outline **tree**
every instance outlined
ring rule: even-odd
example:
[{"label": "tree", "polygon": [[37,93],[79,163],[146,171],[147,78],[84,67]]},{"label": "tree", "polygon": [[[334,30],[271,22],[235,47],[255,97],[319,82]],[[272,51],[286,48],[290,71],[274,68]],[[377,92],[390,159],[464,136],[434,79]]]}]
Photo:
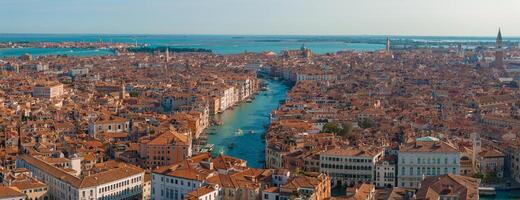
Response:
[{"label": "tree", "polygon": [[351,123],[347,123],[343,125],[341,130],[338,135],[344,138],[350,138],[352,135],[353,127]]},{"label": "tree", "polygon": [[373,120],[366,118],[368,119],[365,119],[359,123],[359,126],[364,129],[371,128],[375,126],[375,122]]},{"label": "tree", "polygon": [[139,93],[135,91],[133,91],[129,93],[130,97],[138,97],[139,95]]},{"label": "tree", "polygon": [[333,123],[329,123],[331,122],[327,123],[323,126],[322,131],[324,133],[332,133],[339,134],[342,130],[337,124]]},{"label": "tree", "polygon": [[478,172],[473,175],[474,178],[483,179],[484,177],[484,175],[482,173]]}]

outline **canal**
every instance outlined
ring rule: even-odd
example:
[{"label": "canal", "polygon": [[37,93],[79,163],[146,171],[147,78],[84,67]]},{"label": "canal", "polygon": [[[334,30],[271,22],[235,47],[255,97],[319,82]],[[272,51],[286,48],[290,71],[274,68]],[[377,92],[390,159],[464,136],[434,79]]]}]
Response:
[{"label": "canal", "polygon": [[260,92],[251,103],[241,103],[232,109],[226,111],[219,115],[215,116],[216,120],[221,121],[223,125],[213,126],[209,127],[208,132],[213,134],[208,134],[208,143],[215,145],[213,153],[217,154],[222,151],[227,155],[240,158],[247,161],[248,166],[258,168],[264,168],[264,157],[265,144],[263,138],[270,122],[269,115],[273,109],[277,108],[281,100],[285,100],[288,91],[290,87],[282,81],[267,79],[260,79],[266,83],[269,90]]}]

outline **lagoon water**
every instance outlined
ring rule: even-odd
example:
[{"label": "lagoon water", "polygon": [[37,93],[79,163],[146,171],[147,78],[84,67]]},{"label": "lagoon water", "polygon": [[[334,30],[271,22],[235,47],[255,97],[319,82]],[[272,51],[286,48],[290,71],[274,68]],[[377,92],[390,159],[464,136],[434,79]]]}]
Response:
[{"label": "lagoon water", "polygon": [[90,49],[68,48],[0,48],[0,57],[14,57],[22,55],[28,53],[34,56],[57,55],[80,56],[94,56],[107,55],[112,54],[112,50],[102,49]]},{"label": "lagoon water", "polygon": [[[264,134],[270,122],[269,115],[273,109],[277,108],[281,100],[285,100],[289,86],[280,81],[265,79],[261,79],[268,84],[269,91],[261,91],[251,103],[241,103],[232,110],[228,110],[221,114],[216,116],[222,123],[222,125],[210,127],[208,131],[216,134],[208,136],[208,143],[215,144],[214,153],[218,155],[222,150],[225,154],[243,159],[247,161],[248,166],[261,168],[263,167],[265,144],[263,141]],[[243,133],[237,133],[237,129],[241,129]],[[250,133],[251,129],[255,133]],[[229,148],[231,144],[234,148]]]},{"label": "lagoon water", "polygon": [[[294,49],[299,49],[302,44],[319,54],[331,53],[343,50],[364,51],[371,51],[384,49],[385,45],[381,43],[369,43],[351,40],[343,37],[321,36],[241,36],[219,35],[99,35],[77,34],[0,34],[0,42],[62,42],[66,41],[79,42],[116,42],[145,44],[153,46],[167,46],[183,48],[198,48],[211,49],[214,53],[221,54],[234,54],[246,52],[260,52],[271,51],[278,53],[283,50]],[[45,55],[40,53],[46,51],[50,54],[59,54],[76,55],[66,52],[70,49],[40,49],[29,48],[25,49],[0,49],[0,56],[16,56],[25,53],[29,53],[37,55]],[[92,51],[93,55],[99,55]],[[109,52],[102,52],[108,54]]]}]

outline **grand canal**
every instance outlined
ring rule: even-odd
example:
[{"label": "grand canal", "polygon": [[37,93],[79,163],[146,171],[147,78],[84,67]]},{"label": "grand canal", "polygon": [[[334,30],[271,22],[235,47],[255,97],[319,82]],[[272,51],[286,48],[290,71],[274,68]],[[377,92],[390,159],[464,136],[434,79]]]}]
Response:
[{"label": "grand canal", "polygon": [[251,103],[242,103],[238,105],[231,110],[228,110],[221,114],[216,116],[217,120],[222,122],[222,125],[209,127],[208,132],[213,133],[208,136],[208,143],[214,144],[214,153],[224,152],[225,154],[247,160],[248,166],[260,168],[264,166],[264,156],[265,144],[263,140],[264,135],[270,122],[269,115],[273,109],[276,109],[281,101],[285,99],[288,91],[290,87],[282,82],[268,79],[260,79],[268,84],[268,91],[261,91]]},{"label": "grand canal", "polygon": [[[273,109],[277,108],[281,100],[285,100],[288,91],[290,87],[282,82],[268,79],[260,79],[268,84],[268,91],[262,91],[258,94],[253,102],[249,103],[242,103],[238,105],[231,110],[228,110],[221,114],[214,117],[222,122],[222,125],[209,127],[208,132],[215,133],[208,136],[208,143],[215,144],[214,153],[216,154],[222,151],[226,154],[246,160],[249,167],[262,168],[264,165],[264,155],[265,145],[263,137],[270,122],[269,115]],[[511,191],[498,191],[496,196],[484,196],[480,199],[490,200],[495,199],[502,199],[506,200],[513,199],[518,199],[520,192],[518,189]],[[344,194],[344,188],[341,188],[333,192],[334,195]],[[243,133],[236,133],[240,129]]]}]

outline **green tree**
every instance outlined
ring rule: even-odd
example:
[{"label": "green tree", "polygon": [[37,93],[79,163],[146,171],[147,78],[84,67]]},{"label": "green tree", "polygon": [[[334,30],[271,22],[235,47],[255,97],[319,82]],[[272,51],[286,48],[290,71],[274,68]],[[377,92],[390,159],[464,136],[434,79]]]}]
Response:
[{"label": "green tree", "polygon": [[473,175],[474,178],[483,179],[484,177],[484,175],[482,173],[478,172]]},{"label": "green tree", "polygon": [[332,123],[328,122],[330,123],[327,123],[323,126],[322,131],[324,133],[333,133],[338,134],[343,130],[337,125],[339,124]]},{"label": "green tree", "polygon": [[343,125],[342,124],[342,128],[338,135],[344,138],[350,138],[352,135],[353,127],[351,123],[347,123]]},{"label": "green tree", "polygon": [[140,93],[133,91],[129,93],[130,97],[137,97],[140,95],[138,94]]},{"label": "green tree", "polygon": [[364,129],[375,127],[375,122],[372,120],[367,118],[367,119],[362,120],[359,124],[360,127]]}]

